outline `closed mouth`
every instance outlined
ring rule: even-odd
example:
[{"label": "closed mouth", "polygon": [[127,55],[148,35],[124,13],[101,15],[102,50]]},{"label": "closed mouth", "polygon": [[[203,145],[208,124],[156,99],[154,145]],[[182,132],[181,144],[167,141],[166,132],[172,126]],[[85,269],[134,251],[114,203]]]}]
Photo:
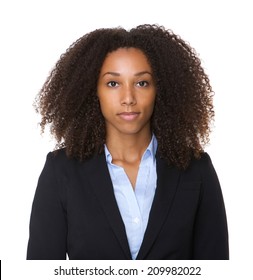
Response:
[{"label": "closed mouth", "polygon": [[138,112],[122,112],[117,115],[127,115],[125,116],[132,115],[136,115],[140,113]]},{"label": "closed mouth", "polygon": [[124,120],[129,121],[135,120],[139,115],[141,113],[137,112],[122,112],[117,115]]}]

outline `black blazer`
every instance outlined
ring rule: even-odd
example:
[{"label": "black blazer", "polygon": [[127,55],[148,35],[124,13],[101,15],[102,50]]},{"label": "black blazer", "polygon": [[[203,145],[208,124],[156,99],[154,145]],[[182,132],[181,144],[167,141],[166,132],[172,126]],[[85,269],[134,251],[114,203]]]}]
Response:
[{"label": "black blazer", "polygon": [[[104,154],[95,157],[82,163],[76,160],[67,158],[64,149],[55,154],[49,153],[43,170],[40,176],[33,203],[30,224],[30,236],[28,244],[27,259],[66,259],[66,253],[71,260],[96,259],[131,259],[130,251],[123,222],[115,199],[112,185]],[[217,260],[228,259],[228,235],[226,217],[222,194],[217,176],[208,154],[204,153],[200,160],[193,159],[186,171],[182,171],[174,167],[170,167],[157,155],[157,188],[152,206],[146,231],[137,259],[166,259],[179,260],[194,259]]]}]

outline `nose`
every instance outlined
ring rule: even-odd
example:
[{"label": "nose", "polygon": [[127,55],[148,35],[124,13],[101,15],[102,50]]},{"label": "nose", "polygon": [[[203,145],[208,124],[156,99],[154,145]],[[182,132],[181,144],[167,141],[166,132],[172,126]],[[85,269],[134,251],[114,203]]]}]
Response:
[{"label": "nose", "polygon": [[122,92],[121,105],[126,106],[132,106],[136,104],[135,91],[133,86],[129,85],[127,86],[125,86],[122,90]]}]

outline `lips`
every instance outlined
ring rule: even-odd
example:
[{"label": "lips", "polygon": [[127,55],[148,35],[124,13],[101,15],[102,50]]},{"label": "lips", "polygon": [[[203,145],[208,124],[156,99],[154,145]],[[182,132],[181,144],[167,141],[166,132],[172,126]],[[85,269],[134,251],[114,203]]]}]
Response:
[{"label": "lips", "polygon": [[123,113],[119,113],[118,116],[122,119],[126,121],[132,121],[136,119],[139,115],[141,113],[137,112],[121,112]]}]

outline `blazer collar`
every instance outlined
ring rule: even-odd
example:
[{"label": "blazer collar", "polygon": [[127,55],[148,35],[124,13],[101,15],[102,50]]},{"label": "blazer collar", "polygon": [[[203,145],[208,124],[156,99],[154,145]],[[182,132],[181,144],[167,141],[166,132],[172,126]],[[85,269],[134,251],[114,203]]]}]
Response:
[{"label": "blazer collar", "polygon": [[104,153],[103,154],[95,156],[88,162],[89,167],[87,174],[93,190],[101,205],[109,223],[127,259],[132,259],[123,221],[120,214],[114,194],[112,182],[110,178],[110,174],[107,165]]},{"label": "blazer collar", "polygon": [[144,259],[153,245],[160,232],[165,221],[168,215],[171,208],[174,197],[175,196],[180,177],[180,170],[175,167],[169,167],[167,163],[158,156],[157,156],[156,160],[157,164],[157,186],[155,195],[151,209],[148,223],[147,227],[141,247],[137,256],[137,259]]},{"label": "blazer collar", "polygon": [[[169,213],[176,191],[180,177],[180,172],[177,168],[168,166],[167,163],[158,156],[156,156],[157,168],[157,187],[150,213],[147,227],[141,247],[137,256],[137,259],[145,259],[146,256],[154,243]],[[93,190],[101,205],[104,211],[110,225],[127,259],[132,259],[128,243],[124,224],[120,214],[114,194],[113,188],[104,153],[94,157],[88,163],[89,167],[87,171],[87,175]]]}]

